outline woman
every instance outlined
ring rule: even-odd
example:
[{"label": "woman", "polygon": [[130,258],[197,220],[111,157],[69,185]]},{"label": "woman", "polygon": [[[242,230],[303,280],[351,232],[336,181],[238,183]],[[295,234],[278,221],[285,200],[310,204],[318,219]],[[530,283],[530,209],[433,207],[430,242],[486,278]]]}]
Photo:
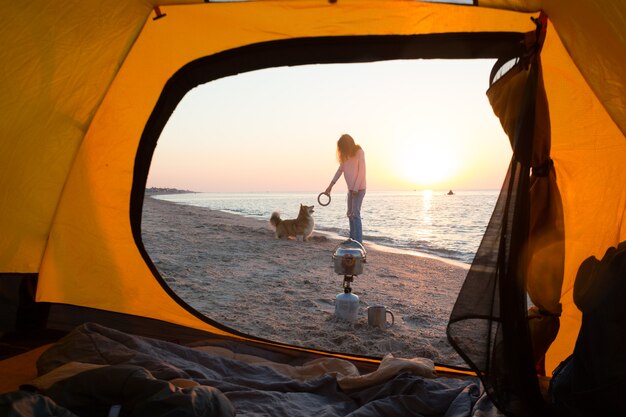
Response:
[{"label": "woman", "polygon": [[350,233],[350,238],[362,243],[362,236],[361,207],[366,190],[366,169],[364,152],[360,145],[356,144],[350,135],[344,133],[337,142],[337,158],[340,165],[331,182],[325,191],[329,196],[332,188],[343,173],[348,188],[347,207],[347,215],[349,219]]}]

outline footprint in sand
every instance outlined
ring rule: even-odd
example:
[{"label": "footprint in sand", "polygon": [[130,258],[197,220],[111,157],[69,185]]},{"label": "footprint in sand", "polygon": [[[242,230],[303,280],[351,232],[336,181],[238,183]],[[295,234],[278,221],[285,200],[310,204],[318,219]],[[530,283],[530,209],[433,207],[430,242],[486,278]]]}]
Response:
[{"label": "footprint in sand", "polygon": [[388,274],[383,273],[376,275],[381,278],[387,278],[396,279],[400,278],[398,276],[393,274]]},{"label": "footprint in sand", "polygon": [[315,300],[317,301],[317,302],[326,306],[329,306],[334,307],[334,300],[329,299],[325,298],[319,298]]},{"label": "footprint in sand", "polygon": [[305,299],[306,300],[302,300],[299,304],[301,307],[310,308],[315,308],[320,307],[315,302],[311,300]]},{"label": "footprint in sand", "polygon": [[428,317],[418,315],[414,314],[410,314],[403,317],[402,319],[405,323],[411,327],[415,328],[419,328],[428,327],[432,325],[432,320]]}]

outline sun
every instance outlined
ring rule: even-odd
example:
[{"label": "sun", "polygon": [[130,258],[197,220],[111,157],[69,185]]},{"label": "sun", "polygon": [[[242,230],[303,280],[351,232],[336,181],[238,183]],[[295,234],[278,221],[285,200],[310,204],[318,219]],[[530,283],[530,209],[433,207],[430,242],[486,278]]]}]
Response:
[{"label": "sun", "polygon": [[436,140],[428,141],[424,141],[406,143],[400,148],[398,153],[395,157],[395,162],[397,174],[401,179],[418,187],[429,188],[436,188],[452,180],[458,171],[458,159],[454,151],[441,142]]}]

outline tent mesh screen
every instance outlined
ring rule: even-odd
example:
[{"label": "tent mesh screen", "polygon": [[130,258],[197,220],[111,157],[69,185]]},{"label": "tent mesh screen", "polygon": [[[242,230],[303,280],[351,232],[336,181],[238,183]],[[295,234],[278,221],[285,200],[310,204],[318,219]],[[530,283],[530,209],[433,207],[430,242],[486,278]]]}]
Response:
[{"label": "tent mesh screen", "polygon": [[549,415],[540,392],[534,368],[527,317],[527,295],[525,287],[523,250],[528,238],[529,222],[529,196],[530,158],[533,146],[535,115],[535,101],[537,86],[537,68],[533,66],[526,82],[512,142],[514,150],[513,157],[490,221],[450,316],[447,332],[450,343],[481,379],[489,396],[501,411],[513,416],[535,416]]}]

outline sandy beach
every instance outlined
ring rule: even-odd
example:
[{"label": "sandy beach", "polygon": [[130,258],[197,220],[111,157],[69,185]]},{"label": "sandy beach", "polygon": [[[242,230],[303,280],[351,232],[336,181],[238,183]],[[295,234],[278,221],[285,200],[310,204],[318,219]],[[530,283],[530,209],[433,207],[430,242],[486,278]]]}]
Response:
[{"label": "sandy beach", "polygon": [[[355,324],[336,319],[334,312],[335,296],[342,291],[343,276],[334,272],[332,254],[341,241],[316,231],[308,242],[276,239],[269,222],[203,208],[179,205],[145,196],[142,229],[144,245],[165,280],[177,294],[191,306],[213,319],[244,333],[289,344],[337,352],[347,352],[379,357],[389,353],[397,357],[426,357],[440,364],[465,365],[447,342],[445,331],[449,316],[468,268],[436,259],[380,250],[365,243],[367,258],[363,274],[356,277],[352,284],[353,292],[360,297],[359,317]],[[367,306],[383,304],[395,315],[395,325],[385,329],[373,328],[367,325]],[[283,219],[295,215],[297,208],[277,208],[284,212]]]}]

